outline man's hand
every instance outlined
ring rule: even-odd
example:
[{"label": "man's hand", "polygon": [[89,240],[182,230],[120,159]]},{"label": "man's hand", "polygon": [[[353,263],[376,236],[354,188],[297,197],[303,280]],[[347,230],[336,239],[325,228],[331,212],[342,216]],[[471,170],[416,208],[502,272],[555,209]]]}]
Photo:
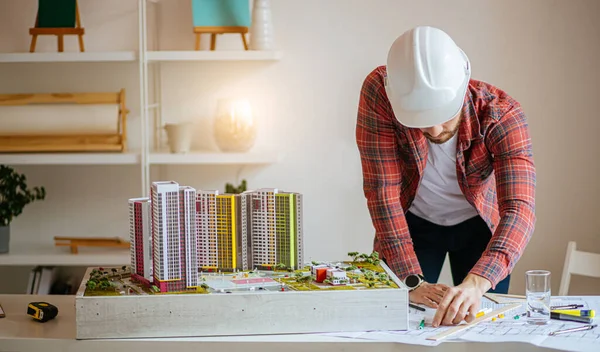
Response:
[{"label": "man's hand", "polygon": [[429,307],[433,308],[437,308],[445,293],[449,288],[449,287],[443,284],[431,284],[424,281],[418,288],[414,290],[409,293],[409,299],[412,303],[423,304]]},{"label": "man's hand", "polygon": [[480,276],[468,274],[464,281],[458,286],[448,289],[438,306],[437,311],[432,322],[432,327],[437,327],[441,325],[451,325],[458,324],[465,319],[468,323],[474,320],[478,311],[479,311],[481,298],[491,287],[491,282]]}]

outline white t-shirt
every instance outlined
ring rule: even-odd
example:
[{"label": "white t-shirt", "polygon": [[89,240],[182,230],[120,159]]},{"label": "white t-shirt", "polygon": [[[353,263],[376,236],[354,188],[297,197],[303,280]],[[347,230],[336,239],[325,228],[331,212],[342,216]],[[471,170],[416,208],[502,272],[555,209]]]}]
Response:
[{"label": "white t-shirt", "polygon": [[478,215],[476,209],[467,201],[458,184],[456,166],[457,132],[451,139],[441,145],[428,141],[429,149],[427,161],[422,180],[409,211],[418,216],[438,225],[447,226],[452,226]]}]

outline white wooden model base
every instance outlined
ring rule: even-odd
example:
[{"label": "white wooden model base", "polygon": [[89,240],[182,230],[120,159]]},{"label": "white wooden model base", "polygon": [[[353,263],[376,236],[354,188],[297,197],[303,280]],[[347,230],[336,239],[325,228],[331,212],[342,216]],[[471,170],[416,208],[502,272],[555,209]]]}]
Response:
[{"label": "white wooden model base", "polygon": [[[185,294],[118,296],[83,296],[87,279],[84,279],[76,297],[76,311],[77,339],[168,337],[190,337],[232,335],[246,335],[378,330],[408,330],[408,293],[406,289],[343,290],[323,292],[302,291],[217,294]],[[89,269],[84,278],[89,277]]]}]

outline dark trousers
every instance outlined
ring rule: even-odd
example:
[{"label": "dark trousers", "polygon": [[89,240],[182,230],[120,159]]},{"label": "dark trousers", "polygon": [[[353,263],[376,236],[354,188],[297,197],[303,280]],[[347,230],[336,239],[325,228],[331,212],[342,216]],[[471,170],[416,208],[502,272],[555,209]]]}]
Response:
[{"label": "dark trousers", "polygon": [[[454,286],[459,285],[481,257],[488,244],[492,234],[484,220],[479,216],[475,217],[453,226],[441,226],[430,222],[407,211],[406,218],[416,254],[426,281],[430,283],[437,283],[447,253],[448,253]],[[508,293],[510,275],[496,285],[495,289],[487,292],[500,293]]]}]

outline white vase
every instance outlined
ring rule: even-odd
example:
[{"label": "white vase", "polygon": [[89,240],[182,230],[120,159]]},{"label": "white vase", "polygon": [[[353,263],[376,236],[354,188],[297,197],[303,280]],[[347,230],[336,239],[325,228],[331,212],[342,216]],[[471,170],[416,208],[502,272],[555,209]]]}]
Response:
[{"label": "white vase", "polygon": [[274,50],[274,39],[273,26],[271,14],[271,7],[270,0],[254,0],[252,16],[252,21],[250,31],[250,50]]},{"label": "white vase", "polygon": [[176,123],[174,124],[166,124],[164,127],[166,131],[168,140],[169,149],[171,153],[189,153],[192,140],[192,123]]}]

